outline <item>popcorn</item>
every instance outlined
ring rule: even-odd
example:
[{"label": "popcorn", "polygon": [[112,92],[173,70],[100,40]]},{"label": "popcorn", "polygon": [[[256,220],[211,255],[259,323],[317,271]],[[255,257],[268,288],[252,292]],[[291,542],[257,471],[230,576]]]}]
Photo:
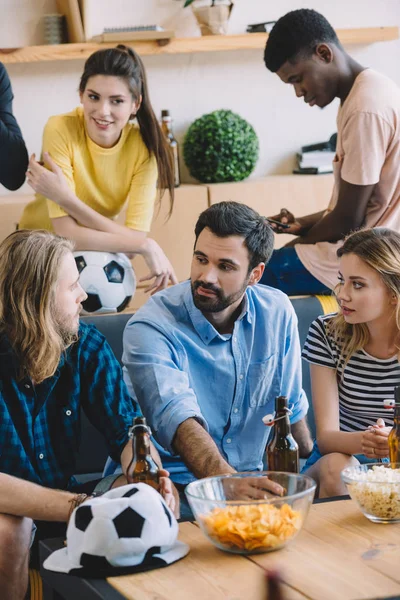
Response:
[{"label": "popcorn", "polygon": [[351,497],[358,501],[364,512],[378,518],[390,520],[400,518],[400,468],[394,469],[380,465],[375,465],[371,468],[364,471],[356,467],[351,467],[344,470],[344,478],[347,484]]}]

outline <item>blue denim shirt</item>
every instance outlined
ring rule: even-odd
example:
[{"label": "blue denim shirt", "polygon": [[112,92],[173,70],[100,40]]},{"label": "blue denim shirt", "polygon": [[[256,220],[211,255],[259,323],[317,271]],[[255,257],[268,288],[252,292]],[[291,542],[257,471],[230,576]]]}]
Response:
[{"label": "blue denim shirt", "polygon": [[104,336],[92,325],[80,324],[78,341],[72,345],[62,357],[55,374],[39,384],[33,385],[29,377],[19,378],[19,361],[5,335],[0,336],[0,472],[52,488],[67,489],[75,484],[74,476],[81,438],[81,406],[92,423],[104,436],[111,456],[117,462],[128,440],[128,431],[134,416],[134,409],[122,377],[121,368]]},{"label": "blue denim shirt", "polygon": [[221,454],[233,468],[239,471],[260,469],[270,429],[261,422],[264,415],[274,411],[275,396],[286,395],[293,410],[291,422],[295,423],[307,414],[308,402],[301,386],[301,360],[296,316],[288,297],[276,289],[258,285],[247,288],[242,312],[234,325],[233,334],[221,335],[193,303],[190,280],[156,294],[130,319],[124,333],[124,378],[133,399],[137,401],[153,432],[153,436],[165,466],[170,471],[173,481],[186,484],[196,478],[174,452],[173,441],[178,426],[188,418],[195,417],[207,430],[217,445]]}]

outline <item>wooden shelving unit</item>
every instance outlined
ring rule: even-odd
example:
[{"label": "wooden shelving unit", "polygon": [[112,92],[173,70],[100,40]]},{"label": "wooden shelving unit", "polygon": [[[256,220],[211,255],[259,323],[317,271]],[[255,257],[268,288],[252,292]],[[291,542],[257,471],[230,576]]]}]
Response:
[{"label": "wooden shelving unit", "polygon": [[[169,44],[164,46],[159,46],[156,41],[149,41],[125,42],[130,45],[142,56],[231,51],[236,50],[260,50],[264,48],[267,38],[267,34],[261,33],[252,34],[209,36],[190,38],[173,38]],[[101,48],[113,47],[117,43],[94,43],[89,42],[77,44],[63,44],[51,46],[29,46],[21,48],[0,49],[0,61],[6,64],[12,64],[62,60],[86,59],[90,54]],[[344,45],[353,44],[367,44],[394,40],[399,38],[399,27],[381,27],[350,29],[338,29],[337,33],[340,40]]]}]

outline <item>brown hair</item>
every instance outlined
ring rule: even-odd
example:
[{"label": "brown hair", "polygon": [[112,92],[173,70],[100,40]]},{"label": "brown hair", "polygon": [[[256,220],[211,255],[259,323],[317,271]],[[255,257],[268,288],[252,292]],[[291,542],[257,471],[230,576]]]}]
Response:
[{"label": "brown hair", "polygon": [[172,211],[174,198],[174,164],[172,154],[154,112],[150,101],[146,75],[143,63],[139,55],[132,49],[124,45],[119,45],[114,48],[104,49],[96,51],[86,60],[79,87],[81,94],[85,91],[89,78],[98,75],[115,76],[125,80],[135,102],[139,102],[142,96],[141,103],[136,115],[140,127],[141,135],[150,155],[155,155],[158,171],[158,187],[161,197],[167,188],[170,193],[170,215]]},{"label": "brown hair", "polygon": [[76,340],[76,336],[71,336],[69,340],[63,336],[55,319],[55,293],[58,281],[59,268],[61,261],[65,254],[73,250],[73,242],[42,230],[19,230],[8,236],[0,245],[0,332],[6,335],[21,364],[20,378],[28,374],[36,384],[53,375],[57,368],[62,354],[71,343]]},{"label": "brown hair", "polygon": [[[357,256],[373,269],[378,272],[383,282],[388,289],[397,299],[397,304],[394,308],[397,328],[400,332],[400,234],[388,228],[361,229],[347,237],[343,245],[336,253],[339,258],[348,254],[353,254]],[[328,329],[341,349],[341,357],[345,365],[354,353],[365,347],[371,337],[366,323],[348,324],[340,312],[328,323]],[[400,360],[400,348],[398,344],[399,354]]]}]

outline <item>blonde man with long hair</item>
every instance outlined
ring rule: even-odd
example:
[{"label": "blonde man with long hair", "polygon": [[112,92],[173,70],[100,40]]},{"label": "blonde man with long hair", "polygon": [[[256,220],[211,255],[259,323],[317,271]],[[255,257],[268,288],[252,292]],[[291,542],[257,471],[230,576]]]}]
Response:
[{"label": "blonde man with long hair", "polygon": [[[21,600],[26,593],[30,548],[36,529],[41,537],[54,537],[65,534],[66,523],[73,509],[94,491],[99,482],[95,481],[79,486],[73,476],[79,447],[80,431],[80,412],[82,407],[93,425],[104,435],[111,455],[120,462],[124,473],[132,457],[128,429],[135,415],[132,403],[122,378],[121,368],[105,339],[96,328],[79,322],[80,306],[86,295],[79,283],[79,276],[72,253],[72,242],[45,231],[20,230],[13,233],[0,244],[0,399],[1,422],[0,453],[0,587],[2,600]],[[175,506],[172,487],[163,470],[160,490],[171,507]],[[127,483],[123,475],[114,485]]]},{"label": "blonde man with long hair", "polygon": [[340,260],[336,294],[340,308],[338,313],[320,317],[312,323],[302,355],[310,364],[312,387],[312,398],[316,419],[317,439],[304,471],[318,481],[320,497],[344,495],[346,490],[340,478],[341,469],[353,464],[388,460],[388,437],[393,421],[384,407],[383,401],[394,396],[394,387],[400,384],[400,234],[387,228],[363,229],[349,236],[337,253]]}]

